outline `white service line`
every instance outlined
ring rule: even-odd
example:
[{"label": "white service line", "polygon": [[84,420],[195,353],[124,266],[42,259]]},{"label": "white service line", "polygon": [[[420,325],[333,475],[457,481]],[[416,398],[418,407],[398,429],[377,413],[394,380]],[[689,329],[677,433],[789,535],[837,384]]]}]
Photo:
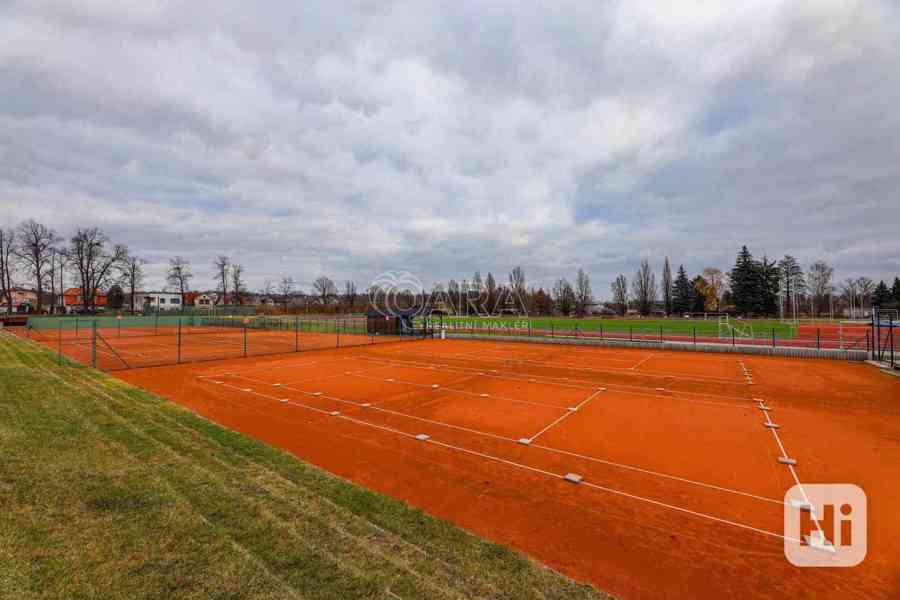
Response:
[{"label": "white service line", "polygon": [[650,355],[643,359],[633,366],[631,368],[632,371],[635,371],[641,366],[655,356],[654,354],[650,354]]},{"label": "white service line", "polygon": [[598,394],[602,392],[602,390],[597,390],[577,406],[575,411],[571,411],[567,410],[566,413],[559,417],[540,431],[533,435],[527,438],[531,443],[543,434],[579,410]]}]

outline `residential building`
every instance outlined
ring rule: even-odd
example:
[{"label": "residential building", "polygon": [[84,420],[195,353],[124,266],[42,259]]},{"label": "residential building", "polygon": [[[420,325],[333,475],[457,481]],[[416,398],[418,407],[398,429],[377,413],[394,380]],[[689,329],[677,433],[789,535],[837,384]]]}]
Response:
[{"label": "residential building", "polygon": [[182,310],[181,298],[181,294],[175,292],[153,291],[135,292],[135,308],[144,312],[154,312]]},{"label": "residential building", "polygon": [[[86,308],[81,288],[72,287],[67,289],[63,293],[63,307],[66,313],[78,312]],[[105,309],[107,305],[107,296],[105,292],[97,291],[95,294],[95,300],[93,304],[94,308],[101,309]]]},{"label": "residential building", "polygon": [[197,292],[189,292],[185,294],[185,306],[208,309],[212,308],[215,303],[214,297],[207,293]]},{"label": "residential building", "polygon": [[[37,303],[37,293],[33,290],[17,287],[11,288],[12,304],[12,313],[30,313],[35,310]],[[0,313],[6,313],[8,309],[5,297],[0,299]]]}]

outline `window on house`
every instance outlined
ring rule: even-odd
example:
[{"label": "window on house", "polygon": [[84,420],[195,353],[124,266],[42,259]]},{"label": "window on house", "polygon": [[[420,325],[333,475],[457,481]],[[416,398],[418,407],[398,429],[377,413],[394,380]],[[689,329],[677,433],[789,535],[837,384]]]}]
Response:
[{"label": "window on house", "polygon": [[172,304],[180,304],[180,299],[176,298],[174,298],[170,300],[171,305]]}]

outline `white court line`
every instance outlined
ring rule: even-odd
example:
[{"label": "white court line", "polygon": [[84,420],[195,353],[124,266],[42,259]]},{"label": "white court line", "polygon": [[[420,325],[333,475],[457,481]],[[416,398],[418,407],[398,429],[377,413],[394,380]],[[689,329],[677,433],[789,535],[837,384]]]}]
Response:
[{"label": "white court line", "polygon": [[[807,506],[812,506],[807,495],[805,489],[800,481],[794,465],[786,465],[791,473],[796,484],[800,491],[804,501]],[[769,428],[772,433],[781,452],[783,458],[790,458],[784,446],[776,429],[774,428]],[[827,539],[822,529],[819,519],[814,513],[812,519],[823,541]],[[769,411],[761,411],[765,414],[766,423],[772,425],[773,423],[770,418]]]},{"label": "white court line", "polygon": [[[513,359],[484,357],[482,353],[478,359],[499,362],[515,362],[562,369],[566,370],[600,372],[620,373],[628,375],[633,370],[629,367],[616,368],[586,367],[571,366],[571,363],[562,363],[554,362],[538,359]],[[682,374],[665,372],[651,373],[638,373],[634,372],[629,375],[643,377],[656,377],[678,379],[689,381],[713,381],[738,386],[746,384],[726,378],[717,377],[695,376],[687,376]],[[422,355],[426,353],[418,353]]]},{"label": "white court line", "polygon": [[[491,394],[489,398],[503,400],[511,402],[543,407],[558,410],[567,410],[567,408],[562,406],[517,399]],[[457,393],[479,397],[483,397],[481,393],[449,387],[451,384],[441,385],[442,389]],[[402,384],[426,388],[432,387],[432,384],[427,384],[396,379],[393,381]],[[367,375],[353,374],[356,376],[367,379],[376,380],[383,380],[383,378]],[[456,383],[477,377],[475,373],[463,380],[455,382]]]},{"label": "white court line", "polygon": [[633,371],[637,370],[637,369],[648,361],[656,355],[652,354],[651,354],[631,367],[632,372]]},{"label": "white court line", "polygon": [[[599,485],[585,481],[580,484],[591,488],[674,511],[768,536],[784,539],[801,543],[801,540],[795,540],[778,533],[755,527],[739,522],[692,510],[686,508]],[[520,469],[544,475],[559,480],[563,479],[564,475],[516,462],[477,451],[431,439],[423,441],[437,446],[493,461]],[[376,424],[360,419],[340,414],[334,417],[339,418],[362,425],[393,433],[411,439],[416,439],[415,435],[392,428]],[[298,403],[288,403],[305,408],[322,414],[331,416],[331,412]],[[278,398],[250,391],[251,393],[280,402]],[[233,388],[240,391],[246,391],[239,388]]]},{"label": "white court line", "polygon": [[[356,375],[361,376],[360,374],[365,372],[385,368],[383,367],[374,367],[354,372],[345,372],[306,379],[296,380],[282,380],[279,382],[274,383],[267,381],[236,374],[229,374],[224,376],[235,377],[264,385],[276,387],[284,387],[287,385],[295,385],[315,382]],[[198,376],[208,378],[208,376]],[[276,385],[278,383],[281,385]]]},{"label": "white court line", "polygon": [[[288,390],[314,397],[326,399],[345,404],[351,405],[364,410],[373,410],[405,418],[419,421],[448,428],[455,429],[506,441],[515,442],[512,438],[455,425],[383,408],[377,404],[372,403],[368,406],[363,406],[363,403],[347,400],[326,394],[319,394],[286,386],[280,386],[278,390]],[[386,400],[382,404],[396,400],[396,396]],[[231,386],[238,390],[243,391],[243,388],[239,388]]]},{"label": "white court line", "polygon": [[598,390],[593,393],[576,407],[576,411],[571,411],[567,410],[566,413],[561,416],[535,434],[527,438],[532,442],[549,430],[579,410],[591,400],[599,394],[602,390]]},{"label": "white court line", "polygon": [[[529,382],[578,389],[594,389],[600,386],[606,386],[619,392],[670,398],[674,395],[679,396],[695,396],[735,400],[739,401],[743,407],[750,398],[744,397],[698,392],[688,392],[676,390],[667,390],[669,395],[652,394],[648,387],[617,383],[566,378],[564,379],[540,375],[518,375],[508,372],[500,373],[481,368],[453,366],[437,368],[431,363],[416,362],[361,356],[360,359],[396,366],[418,369],[426,369],[447,372],[472,372],[481,376],[504,380]],[[628,388],[638,391],[629,391],[620,388]]]},{"label": "white court line", "polygon": [[[607,460],[592,456],[536,444],[533,448],[574,457],[609,466],[697,486],[777,504],[784,505],[783,501],[742,491],[655,471],[648,469]],[[376,409],[386,413],[427,422],[438,425],[463,430],[474,434],[510,442],[518,445],[518,440],[475,430],[413,416],[398,412],[380,408],[374,404],[366,407],[358,403],[329,396],[322,395],[317,397],[326,398],[347,404],[354,405],[361,409]],[[246,390],[227,384],[222,384],[242,392]],[[293,390],[310,396],[313,392],[306,392],[299,390]],[[321,409],[313,409],[323,413],[331,414]],[[398,398],[394,397],[384,402],[389,402]],[[256,394],[274,398],[266,394]]]}]

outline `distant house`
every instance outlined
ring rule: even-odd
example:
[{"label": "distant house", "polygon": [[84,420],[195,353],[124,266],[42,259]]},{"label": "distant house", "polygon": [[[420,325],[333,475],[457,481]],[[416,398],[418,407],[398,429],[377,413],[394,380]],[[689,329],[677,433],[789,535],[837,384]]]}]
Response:
[{"label": "distant house", "polygon": [[[37,303],[37,293],[33,290],[15,287],[11,289],[12,303],[12,313],[30,313],[35,310]],[[8,308],[4,298],[0,298],[0,313],[6,313]]]},{"label": "distant house", "polygon": [[[65,312],[69,313],[81,311],[87,308],[83,298],[82,289],[73,287],[66,289],[63,293],[63,307]],[[100,309],[107,307],[107,296],[105,292],[97,291],[94,298],[93,307]]]},{"label": "distant house", "polygon": [[211,308],[215,303],[214,298],[207,293],[195,292],[189,292],[185,294],[185,306],[201,308]]},{"label": "distant house", "polygon": [[181,297],[181,293],[169,292],[148,291],[144,292],[135,292],[135,307],[144,312],[156,312],[178,310],[182,310]]}]

